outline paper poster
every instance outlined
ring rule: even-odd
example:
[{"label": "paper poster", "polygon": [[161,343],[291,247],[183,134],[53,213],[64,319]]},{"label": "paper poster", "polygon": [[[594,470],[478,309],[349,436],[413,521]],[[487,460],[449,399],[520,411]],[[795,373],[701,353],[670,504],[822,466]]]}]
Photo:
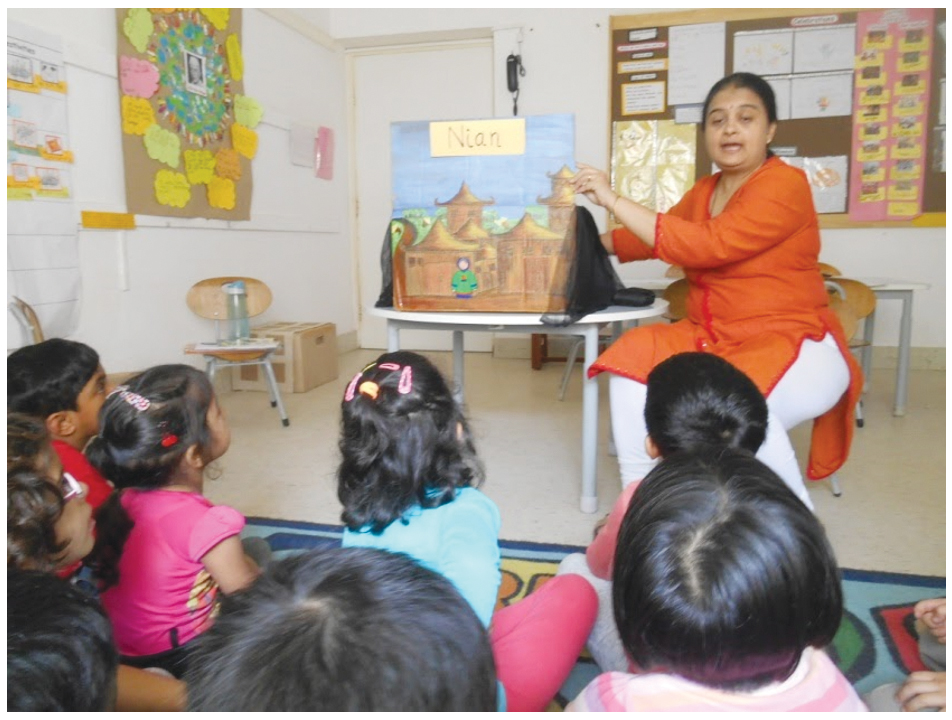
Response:
[{"label": "paper poster", "polygon": [[240,9],[205,9],[116,9],[120,100],[127,209],[137,214],[246,220],[250,217],[252,186],[251,162],[258,150],[257,126],[264,115],[261,104],[244,93],[241,45],[242,13]]},{"label": "paper poster", "polygon": [[811,187],[815,207],[818,214],[829,213],[842,213],[846,211],[847,203],[848,160],[847,156],[814,157],[794,157],[781,157],[784,162],[804,170]]},{"label": "paper poster", "polygon": [[788,74],[793,71],[793,40],[794,32],[790,30],[765,30],[757,31],[737,32],[734,37],[733,72],[748,72],[763,76]]},{"label": "paper poster", "polygon": [[[427,122],[400,122],[391,124],[392,183],[394,202],[390,229],[395,308],[417,310],[539,312],[561,312],[565,307],[565,290],[574,253],[576,203],[570,180],[574,175],[574,122],[570,114],[522,117],[498,143],[508,152],[486,153],[488,147],[497,147],[488,133],[498,119]],[[461,143],[471,149],[434,156],[431,148]],[[445,137],[452,130],[457,140]]]},{"label": "paper poster", "polygon": [[694,126],[665,121],[625,121],[613,123],[612,154],[612,185],[617,193],[658,212],[665,212],[678,202],[695,181],[696,149],[696,130]]},{"label": "paper poster", "polygon": [[668,32],[670,48],[669,52],[668,103],[674,106],[703,103],[709,90],[723,75],[726,27],[725,23],[707,23],[701,24],[674,26],[670,27]]},{"label": "paper poster", "polygon": [[[855,49],[854,96],[858,109],[853,118],[853,134],[849,202],[849,219],[857,221],[900,220],[914,217],[922,213],[924,179],[928,162],[937,169],[936,159],[926,157],[928,134],[928,111],[931,91],[929,79],[934,55],[932,44],[934,13],[933,9],[898,9],[867,11],[858,13]],[[940,138],[933,134],[934,146],[944,148],[944,133]]]},{"label": "paper poster", "polygon": [[853,114],[852,95],[853,72],[837,72],[794,75],[790,83],[790,118],[795,119],[822,118],[826,117],[849,116]]},{"label": "paper poster", "polygon": [[848,70],[851,74],[854,67],[854,53],[856,30],[855,24],[844,24],[831,27],[808,28],[799,28],[794,34],[794,63],[793,72],[798,73],[824,72],[835,70]]},{"label": "paper poster", "polygon": [[[10,20],[8,24],[7,131],[8,142],[7,179],[7,299],[15,295],[33,306],[46,337],[64,337],[75,331],[79,318],[80,277],[71,173],[74,160],[67,120],[68,85],[60,38]],[[27,340],[18,322],[8,315],[8,351],[22,346]]]},{"label": "paper poster", "polygon": [[622,114],[627,116],[659,113],[666,111],[665,92],[665,82],[655,81],[657,82],[646,82],[624,83],[621,88],[622,94]]}]

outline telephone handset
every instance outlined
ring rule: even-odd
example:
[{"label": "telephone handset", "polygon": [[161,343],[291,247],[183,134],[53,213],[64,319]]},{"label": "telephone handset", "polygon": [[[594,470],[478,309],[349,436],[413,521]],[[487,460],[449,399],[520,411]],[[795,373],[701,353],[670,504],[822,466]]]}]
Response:
[{"label": "telephone handset", "polygon": [[519,92],[519,75],[525,76],[525,69],[521,61],[521,55],[510,54],[507,58],[507,83],[508,91],[512,93],[514,102],[513,111],[514,116],[517,115],[517,103]]}]

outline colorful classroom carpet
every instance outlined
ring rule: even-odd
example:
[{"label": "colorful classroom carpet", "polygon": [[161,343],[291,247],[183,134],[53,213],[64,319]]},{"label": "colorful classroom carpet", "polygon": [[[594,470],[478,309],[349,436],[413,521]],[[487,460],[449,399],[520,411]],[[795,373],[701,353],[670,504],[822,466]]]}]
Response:
[{"label": "colorful classroom carpet", "polygon": [[[919,658],[912,609],[919,599],[945,596],[946,578],[843,569],[845,610],[843,622],[828,652],[861,694],[882,684],[902,680],[909,672],[925,669]],[[499,604],[507,605],[532,592],[554,575],[561,559],[569,553],[584,551],[579,547],[501,540],[503,579],[499,594]],[[319,546],[339,546],[343,528],[336,526],[251,517],[242,535],[266,538],[277,558]],[[550,709],[558,710],[575,697],[600,671],[584,652]]]}]

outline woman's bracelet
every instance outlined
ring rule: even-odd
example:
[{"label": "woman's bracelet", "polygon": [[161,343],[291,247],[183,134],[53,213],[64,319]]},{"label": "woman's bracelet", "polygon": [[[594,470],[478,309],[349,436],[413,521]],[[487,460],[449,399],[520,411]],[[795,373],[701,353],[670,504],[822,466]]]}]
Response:
[{"label": "woman's bracelet", "polygon": [[617,203],[621,198],[620,194],[616,193],[616,197],[612,204],[610,211],[610,212],[614,217],[615,213],[615,208],[617,204]]}]

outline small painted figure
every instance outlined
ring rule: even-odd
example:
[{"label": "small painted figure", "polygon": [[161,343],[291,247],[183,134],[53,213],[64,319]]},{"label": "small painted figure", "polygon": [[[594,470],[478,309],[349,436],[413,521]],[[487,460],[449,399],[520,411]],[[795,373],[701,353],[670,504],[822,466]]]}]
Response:
[{"label": "small painted figure", "polygon": [[458,271],[453,275],[452,282],[452,288],[457,298],[466,299],[471,298],[478,286],[476,274],[470,270],[470,262],[468,258],[462,257],[457,260]]}]

